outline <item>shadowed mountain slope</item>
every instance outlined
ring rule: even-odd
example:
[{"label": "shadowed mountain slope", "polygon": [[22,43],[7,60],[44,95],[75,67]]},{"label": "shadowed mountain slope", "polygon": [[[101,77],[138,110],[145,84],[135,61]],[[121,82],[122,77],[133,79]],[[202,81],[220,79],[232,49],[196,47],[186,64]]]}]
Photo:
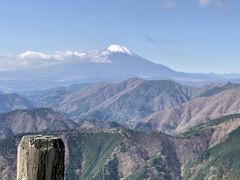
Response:
[{"label": "shadowed mountain slope", "polygon": [[231,114],[240,113],[240,89],[238,88],[226,90],[211,96],[203,97],[199,97],[195,98],[190,101],[185,103],[180,107],[167,109],[163,111],[156,112],[152,114],[145,118],[144,122],[137,125],[137,128],[145,128],[155,130],[165,131],[165,132],[173,130],[174,131],[182,131],[199,124],[210,121],[210,120],[227,115]]},{"label": "shadowed mountain slope", "polygon": [[51,131],[56,130],[67,130],[75,128],[79,127],[78,126],[78,124],[74,122],[67,116],[60,113],[54,112],[53,110],[45,108],[44,108],[39,109],[21,110],[16,110],[8,113],[0,114],[0,138],[8,137],[17,134],[29,132]]},{"label": "shadowed mountain slope", "polygon": [[32,102],[25,98],[15,93],[13,94],[9,94],[1,93],[0,91],[0,113],[8,112],[13,110],[20,109],[25,109],[34,107],[34,104]]},{"label": "shadowed mountain slope", "polygon": [[[61,100],[56,104],[55,109],[68,114],[74,119],[78,121],[86,119],[107,120],[125,124],[132,124],[144,118],[154,112],[167,109],[173,107],[177,107],[190,100],[193,92],[193,88],[181,85],[175,82],[168,80],[154,80],[150,81],[137,78],[133,78],[119,83],[96,83],[77,92],[69,94],[64,94],[59,96]],[[49,105],[48,100],[52,98],[49,95],[47,99],[43,98],[36,99],[41,104]]]}]

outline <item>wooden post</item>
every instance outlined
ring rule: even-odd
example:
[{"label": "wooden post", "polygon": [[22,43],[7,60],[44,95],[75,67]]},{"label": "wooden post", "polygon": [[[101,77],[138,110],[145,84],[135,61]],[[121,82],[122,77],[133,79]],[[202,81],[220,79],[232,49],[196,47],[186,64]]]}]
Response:
[{"label": "wooden post", "polygon": [[18,147],[17,170],[17,180],[64,180],[64,156],[65,152],[64,145],[62,139],[52,136],[24,136],[21,141]]}]

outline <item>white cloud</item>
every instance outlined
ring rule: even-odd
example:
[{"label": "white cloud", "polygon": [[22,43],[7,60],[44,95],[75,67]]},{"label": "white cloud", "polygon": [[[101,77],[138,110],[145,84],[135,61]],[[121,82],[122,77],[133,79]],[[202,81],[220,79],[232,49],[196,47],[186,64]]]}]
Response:
[{"label": "white cloud", "polygon": [[210,6],[208,5],[213,6],[214,6],[219,9],[225,11],[229,11],[230,9],[229,5],[227,4],[222,0],[198,0],[198,2],[200,6],[201,7]]},{"label": "white cloud", "polygon": [[165,9],[170,10],[172,10],[176,8],[176,1],[174,0],[164,0],[164,5]]},{"label": "white cloud", "polygon": [[27,59],[34,60],[32,59],[45,60],[66,60],[66,58],[78,57],[80,58],[85,56],[87,54],[83,53],[76,52],[70,51],[64,51],[56,52],[53,54],[48,54],[40,52],[32,51],[28,51],[24,52],[16,56],[20,59]]},{"label": "white cloud", "polygon": [[4,56],[0,56],[0,71],[14,70],[27,69],[35,68],[44,67],[57,64],[78,63],[88,62],[97,63],[109,63],[109,60],[107,60],[107,56],[108,54],[104,51],[96,51],[85,53],[76,52],[72,51],[60,51],[50,54],[41,52],[33,51],[28,51],[15,55]]},{"label": "white cloud", "polygon": [[27,51],[20,54],[16,56],[19,58],[22,59],[49,59],[52,57],[49,55],[44,53],[33,51]]}]

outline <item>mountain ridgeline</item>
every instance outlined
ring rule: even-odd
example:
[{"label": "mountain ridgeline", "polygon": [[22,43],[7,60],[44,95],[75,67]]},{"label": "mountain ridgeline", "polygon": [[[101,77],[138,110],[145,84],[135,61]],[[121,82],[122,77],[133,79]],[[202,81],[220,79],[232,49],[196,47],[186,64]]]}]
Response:
[{"label": "mountain ridgeline", "polygon": [[[66,180],[78,179],[101,180],[118,180],[122,179],[133,180],[144,180],[148,179],[152,180],[159,179],[169,180],[208,179],[214,178],[219,179],[239,179],[239,169],[240,165],[238,155],[240,148],[237,142],[240,137],[240,129],[238,128],[240,124],[240,115],[236,114],[218,119],[212,120],[211,123],[196,126],[183,133],[172,136],[157,132],[151,133],[140,132],[122,128],[103,130],[72,130],[53,132],[44,132],[41,134],[52,134],[60,137],[64,140],[66,151],[66,157],[65,162],[66,166],[65,175]],[[16,178],[16,149],[22,135],[18,135],[0,140],[0,175],[3,180],[9,180]]]},{"label": "mountain ridgeline", "polygon": [[139,120],[156,111],[163,110],[167,108],[178,106],[190,99],[190,92],[189,88],[180,85],[171,81],[147,81],[140,79],[130,79],[130,80],[115,84],[98,84],[91,86],[83,91],[66,96],[59,104],[56,109],[65,112],[69,114],[78,121],[81,121],[81,119],[88,119],[107,120],[116,121],[120,123],[126,123],[130,124],[135,122]]},{"label": "mountain ridgeline", "polygon": [[34,107],[34,103],[33,103],[27,99],[23,97],[18,94],[14,93],[10,94],[11,93],[1,93],[0,91],[0,113],[7,112],[18,109],[26,109]]},{"label": "mountain ridgeline", "polygon": [[67,130],[71,129],[78,128],[79,125],[71,120],[69,117],[63,114],[55,112],[51,109],[43,108],[39,109],[17,110],[6,113],[0,114],[0,139],[3,138],[9,137],[17,134],[33,132],[53,131],[60,130]]},{"label": "mountain ridgeline", "polygon": [[183,131],[200,123],[226,115],[230,114],[239,113],[240,106],[239,95],[240,84],[228,83],[230,82],[209,85],[197,88],[195,87],[185,86],[170,80],[146,80],[138,78],[133,78],[117,83],[101,83],[89,84],[77,91],[72,92],[64,90],[47,91],[47,92],[29,99],[35,103],[38,107],[47,107],[63,113],[67,113],[74,121],[80,123],[86,120],[99,121],[114,121],[127,127],[150,131],[155,130],[162,131],[168,133],[176,131]]},{"label": "mountain ridgeline", "polygon": [[[66,148],[66,165],[65,178],[70,180],[74,179],[103,180],[117,180],[124,179],[129,180],[162,179],[166,180],[211,179],[239,179],[239,165],[238,156],[239,148],[236,144],[240,136],[239,130],[240,122],[240,92],[240,85],[232,83],[225,83],[213,84],[197,88],[183,85],[170,80],[146,80],[138,78],[132,78],[118,83],[97,83],[55,88],[44,91],[32,92],[25,92],[23,96],[15,94],[10,100],[2,101],[2,105],[7,108],[0,116],[0,177],[4,180],[11,180],[16,178],[16,149],[22,136],[26,134],[51,134],[61,137],[64,141]],[[14,101],[17,105],[9,104]]]},{"label": "mountain ridgeline", "polygon": [[239,113],[240,106],[239,95],[240,85],[228,82],[224,83],[213,84],[197,88],[183,85],[170,80],[146,80],[138,78],[133,78],[116,83],[104,83],[82,84],[69,87],[62,87],[36,92],[25,92],[24,97],[17,94],[1,94],[3,101],[1,100],[2,112],[8,112],[17,109],[42,108],[50,108],[57,112],[64,114],[68,114],[69,118],[80,124],[86,121],[99,122],[116,122],[130,128],[134,128],[146,131],[152,131],[156,130],[168,133],[179,132],[186,130],[203,122],[207,122],[213,119],[230,114]]}]

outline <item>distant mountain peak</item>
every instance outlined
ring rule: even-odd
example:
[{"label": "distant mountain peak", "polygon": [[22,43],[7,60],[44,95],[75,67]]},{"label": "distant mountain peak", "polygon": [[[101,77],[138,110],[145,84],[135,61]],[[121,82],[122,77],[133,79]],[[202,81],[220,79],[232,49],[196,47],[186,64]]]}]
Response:
[{"label": "distant mountain peak", "polygon": [[113,44],[109,46],[106,50],[112,53],[121,53],[130,54],[131,56],[132,53],[129,49],[122,45]]}]

